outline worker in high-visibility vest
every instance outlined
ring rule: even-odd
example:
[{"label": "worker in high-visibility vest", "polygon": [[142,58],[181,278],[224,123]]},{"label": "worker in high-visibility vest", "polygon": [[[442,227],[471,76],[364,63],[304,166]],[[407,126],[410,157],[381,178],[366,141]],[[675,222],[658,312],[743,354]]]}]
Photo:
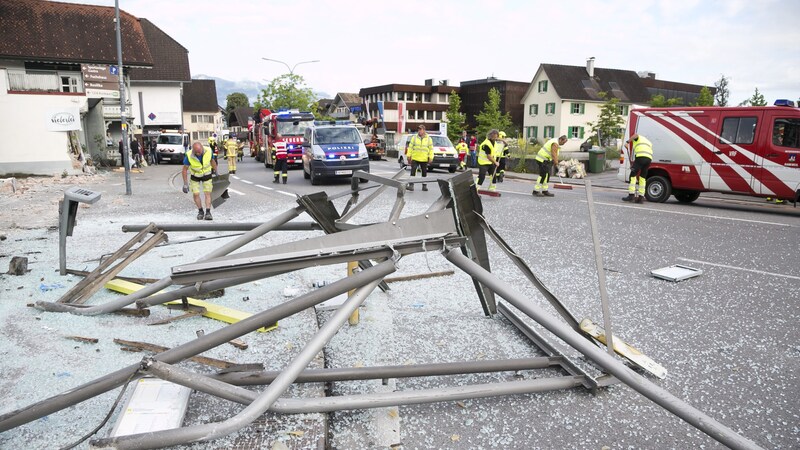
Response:
[{"label": "worker in high-visibility vest", "polygon": [[[434,155],[432,138],[426,132],[424,125],[418,126],[418,133],[411,137],[408,141],[406,149],[406,158],[411,161],[411,177],[416,176],[417,170],[420,170],[423,178],[427,177],[428,164],[432,162]],[[427,184],[423,182],[422,187],[422,191],[428,191]],[[407,188],[410,191],[414,191],[414,184],[409,184]]]},{"label": "worker in high-visibility vest", "polygon": [[[183,192],[187,193],[191,190],[194,202],[198,209],[197,220],[212,220],[211,208],[212,176],[217,169],[217,162],[212,157],[212,152],[209,148],[205,148],[200,142],[195,142],[190,150],[185,153],[182,172],[183,184]],[[206,208],[204,212],[200,194],[201,190],[204,195]],[[187,176],[191,174],[190,180]]]},{"label": "worker in high-visibility vest", "polygon": [[212,157],[215,161],[216,160],[218,156],[218,145],[216,141],[216,133],[213,133],[212,135],[208,137],[208,146],[211,148],[212,152]]},{"label": "worker in high-visibility vest", "polygon": [[278,184],[279,182],[279,175],[282,179],[283,184],[287,184],[288,180],[288,155],[287,144],[282,139],[281,135],[277,134],[274,140],[271,140],[272,147],[271,148],[273,164],[274,176],[273,183]]},{"label": "worker in high-visibility vest", "polygon": [[493,180],[495,183],[499,182],[503,182],[507,159],[510,154],[510,150],[506,140],[506,133],[503,131],[499,131],[498,139],[495,143],[495,158],[498,162],[497,170],[495,172]]},{"label": "worker in high-visibility vest", "polygon": [[226,156],[228,163],[229,174],[236,174],[236,162],[239,146],[237,142],[235,137],[231,136],[225,141],[224,147],[226,150]]},{"label": "worker in high-visibility vest", "polygon": [[466,166],[466,162],[465,161],[467,153],[469,149],[463,137],[459,139],[459,140],[455,147],[458,153],[459,163],[459,169],[464,170]]},{"label": "worker in high-visibility vest", "polygon": [[[645,137],[635,133],[626,143],[633,161],[631,165],[630,179],[628,191],[628,195],[621,200],[628,202],[642,203],[645,194],[647,173],[648,169],[653,157],[653,152],[652,143]],[[638,181],[638,191],[637,188],[637,179]]]},{"label": "worker in high-visibility vest", "polygon": [[480,145],[477,150],[477,160],[479,171],[479,176],[476,184],[480,187],[488,174],[490,178],[489,190],[493,192],[496,188],[493,178],[496,169],[499,163],[495,158],[495,143],[498,138],[500,132],[496,129],[492,129],[487,133],[487,137]]},{"label": "worker in high-visibility vest", "polygon": [[532,193],[535,196],[553,197],[555,195],[549,192],[549,178],[553,165],[558,165],[558,156],[559,148],[565,144],[568,140],[565,134],[556,139],[550,139],[542,146],[535,158],[539,167],[539,175],[536,184]]}]

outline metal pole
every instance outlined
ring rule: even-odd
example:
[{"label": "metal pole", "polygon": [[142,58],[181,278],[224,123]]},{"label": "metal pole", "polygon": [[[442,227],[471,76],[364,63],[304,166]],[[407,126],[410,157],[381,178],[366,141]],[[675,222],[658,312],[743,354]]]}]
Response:
[{"label": "metal pole", "polygon": [[[294,382],[298,383],[331,382],[414,377],[441,376],[463,374],[529,370],[558,366],[564,361],[564,357],[536,357],[532,358],[511,359],[406,365],[317,369],[308,369],[303,371]],[[233,385],[263,385],[271,383],[280,373],[280,371],[261,371],[257,372],[231,372],[211,377]]]},{"label": "metal pole", "polygon": [[[155,224],[155,228],[168,232],[177,232],[220,231],[226,232],[235,231],[250,231],[262,225],[262,222],[232,223],[212,223],[203,222],[201,223],[183,223]],[[321,227],[315,222],[290,222],[276,227],[273,231],[312,231],[321,230]],[[133,224],[131,225],[122,225],[122,232],[137,232],[147,227],[149,225]]]},{"label": "metal pole", "polygon": [[[390,260],[361,271],[353,277],[347,277],[272,308],[181,345],[154,356],[156,360],[172,364],[179,362],[263,327],[274,323],[354,288],[375,280],[379,280],[396,270],[394,262]],[[56,412],[121,386],[141,366],[137,363],[52,397],[0,416],[0,433]]]},{"label": "metal pole", "polygon": [[117,48],[120,102],[120,114],[122,138],[123,150],[123,160],[125,177],[126,195],[132,195],[130,171],[129,149],[127,129],[126,108],[126,103],[122,56],[121,25],[120,19],[119,0],[115,0],[116,44]]},{"label": "metal pole", "polygon": [[[472,399],[508,395],[516,395],[572,388],[582,385],[584,376],[565,376],[553,378],[545,378],[428,389],[317,398],[282,398],[275,401],[268,410],[285,414],[324,413],[345,410],[365,409]],[[258,393],[222,382],[190,371],[149,359],[143,363],[144,370],[163,380],[172,382],[202,392],[245,405],[249,405],[258,398]]]},{"label": "metal pole", "polygon": [[613,337],[610,310],[607,291],[605,274],[602,256],[599,239],[599,233],[597,227],[595,210],[593,201],[592,186],[590,179],[586,179],[585,184],[591,231],[594,249],[596,267],[598,276],[599,287],[606,340],[607,353],[614,358],[615,354],[613,347]]},{"label": "metal pole", "polygon": [[748,439],[736,433],[729,428],[631,370],[618,360],[591,343],[566,325],[511,288],[504,282],[462,254],[456,249],[444,253],[447,259],[491,289],[532,319],[536,321],[555,335],[593,361],[604,370],[613,375],[630,387],[719,442],[733,449],[752,449],[760,447]]},{"label": "metal pole", "polygon": [[[174,429],[95,440],[89,444],[99,447],[112,447],[120,449],[139,449],[156,448],[213,440],[235,432],[248,425],[268,410],[273,404],[291,385],[308,364],[347,321],[352,312],[360,306],[367,297],[380,283],[380,278],[362,285],[336,311],[330,319],[326,322],[292,361],[270,385],[252,402],[236,415],[222,422],[210,423]],[[388,263],[394,271],[395,265],[391,260],[384,263]]]}]

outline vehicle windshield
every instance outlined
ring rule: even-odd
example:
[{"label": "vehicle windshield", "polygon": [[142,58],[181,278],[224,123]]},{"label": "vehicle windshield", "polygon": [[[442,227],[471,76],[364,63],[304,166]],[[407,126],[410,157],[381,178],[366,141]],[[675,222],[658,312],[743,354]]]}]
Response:
[{"label": "vehicle windshield", "polygon": [[338,144],[357,144],[361,142],[361,139],[360,135],[356,129],[351,127],[344,127],[342,128],[320,128],[316,130],[316,137],[315,144],[321,145]]},{"label": "vehicle windshield", "polygon": [[434,147],[453,147],[453,145],[449,139],[449,138],[445,136],[431,135],[432,141]]},{"label": "vehicle windshield", "polygon": [[158,144],[175,145],[183,145],[183,141],[181,135],[160,135],[158,138]]},{"label": "vehicle windshield", "polygon": [[289,120],[285,121],[279,120],[277,122],[277,132],[283,136],[302,136],[307,128],[313,124],[313,120]]}]

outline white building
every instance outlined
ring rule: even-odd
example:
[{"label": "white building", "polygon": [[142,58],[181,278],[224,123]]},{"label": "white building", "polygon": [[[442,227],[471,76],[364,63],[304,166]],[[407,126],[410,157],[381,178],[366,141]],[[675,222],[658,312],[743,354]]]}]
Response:
[{"label": "white building", "polygon": [[378,102],[382,102],[384,110],[384,122],[388,131],[400,134],[410,131],[415,131],[419,125],[424,125],[429,130],[438,131],[442,122],[446,119],[446,112],[449,106],[449,96],[451,92],[459,92],[460,88],[456,86],[450,86],[446,80],[436,84],[436,80],[430,79],[425,81],[425,85],[416,85],[394,84],[364,88],[360,89],[359,96],[364,100],[366,107],[365,115],[372,117],[378,117]]},{"label": "white building", "polygon": [[191,140],[206,142],[212,134],[224,128],[222,122],[222,115],[217,104],[215,79],[195,79],[190,83],[183,85],[183,121],[185,132],[189,134]]},{"label": "white building", "polygon": [[[119,83],[116,47],[111,43],[115,42],[114,8],[51,2],[17,2],[0,14],[0,125],[4,142],[0,149],[0,175],[19,173],[45,175],[80,173],[90,157],[94,160],[118,157],[116,139],[108,147],[108,122],[114,115],[119,120]],[[131,67],[143,68],[152,66],[152,60],[139,20],[123,11],[121,17],[123,36],[123,74]],[[88,30],[84,33],[74,33],[75,27]],[[47,27],[35,26],[46,22]],[[19,30],[36,30],[27,33]]]},{"label": "white building", "polygon": [[585,66],[570,66],[550,64],[541,64],[522,100],[524,106],[523,115],[523,133],[526,138],[542,143],[551,138],[565,135],[570,139],[564,147],[564,151],[577,151],[583,141],[589,138],[591,126],[588,124],[598,121],[601,106],[607,101],[599,94],[603,92],[619,99],[619,114],[627,121],[629,110],[633,107],[646,106],[650,98],[650,94],[636,72],[627,70],[594,68],[594,58],[590,58]]}]

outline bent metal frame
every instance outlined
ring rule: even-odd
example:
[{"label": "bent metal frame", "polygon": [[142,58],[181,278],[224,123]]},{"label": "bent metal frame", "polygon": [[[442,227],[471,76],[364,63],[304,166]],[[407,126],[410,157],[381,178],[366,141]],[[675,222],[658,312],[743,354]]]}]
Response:
[{"label": "bent metal frame", "polygon": [[[90,315],[110,313],[133,304],[140,309],[309,267],[358,261],[363,270],[166,351],[29,406],[0,415],[0,433],[123,386],[127,381],[150,375],[247,406],[228,420],[147,433],[91,440],[93,446],[126,449],[158,448],[215,439],[243,429],[268,411],[291,414],[372,408],[541,392],[580,387],[593,391],[620,381],[729,448],[759,448],[756,444],[653,383],[604,351],[598,342],[581,330],[575,317],[542,283],[481,216],[483,207],[469,172],[437,180],[441,193],[424,214],[400,219],[407,185],[413,181],[401,181],[402,170],[390,179],[357,171],[350,189],[330,197],[324,192],[298,197],[298,205],[261,224],[243,224],[235,229],[246,232],[193,263],[172,267],[171,274],[134,293],[94,306],[39,302],[35,306],[45,311]],[[397,269],[396,264],[405,254],[439,252],[445,259],[472,277],[478,298],[487,317],[501,314],[547,356],[533,358],[354,368],[305,369],[311,360],[319,353],[354,312],[376,288],[389,289],[382,279]],[[300,312],[348,291],[353,292],[283,370],[202,374],[179,367],[178,363],[236,338]],[[293,383],[380,379],[555,368],[563,369],[564,376],[395,392],[313,398],[281,398]],[[492,274],[485,236],[492,238],[559,314],[554,316]],[[283,229],[322,229],[326,235],[239,253],[232,253],[268,232]],[[387,189],[397,191],[388,221],[361,226],[347,222]],[[594,378],[581,369],[543,336],[544,329],[584,355],[603,375]],[[123,227],[127,231],[222,230],[231,224],[157,225]],[[316,223],[288,223],[305,211]],[[332,200],[350,197],[340,214]],[[241,385],[267,385],[261,393],[245,389]],[[522,321],[517,312],[536,323],[538,330]],[[360,201],[360,193],[373,189],[369,196]],[[359,180],[376,182],[361,188]],[[499,295],[508,305],[496,302]]]}]

